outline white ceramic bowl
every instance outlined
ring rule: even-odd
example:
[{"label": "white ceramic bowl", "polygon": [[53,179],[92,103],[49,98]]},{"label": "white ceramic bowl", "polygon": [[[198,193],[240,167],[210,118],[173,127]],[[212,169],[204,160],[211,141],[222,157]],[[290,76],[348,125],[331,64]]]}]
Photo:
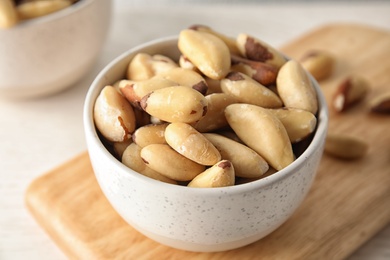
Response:
[{"label": "white ceramic bowl", "polygon": [[317,83],[312,79],[318,95],[319,105],[318,126],[311,143],[302,155],[286,168],[272,175],[256,181],[231,187],[202,189],[174,185],[156,181],[131,170],[116,159],[107,150],[99,139],[93,120],[93,108],[95,100],[102,88],[124,77],[127,65],[134,55],[139,52],[144,52],[152,54],[162,54],[177,59],[179,54],[177,47],[177,38],[168,38],[151,42],[132,49],[122,55],[109,64],[97,77],[92,84],[87,95],[84,110],[85,133],[89,154],[96,177],[106,197],[119,214],[131,225],[140,232],[153,240],[172,247],[185,250],[206,252],[227,250],[244,246],[260,239],[272,232],[288,219],[301,203],[311,186],[322,154],[328,122],[328,113],[325,100]]},{"label": "white ceramic bowl", "polygon": [[81,0],[71,6],[57,12],[41,17],[21,22],[12,28],[0,30],[0,96],[8,98],[29,98],[52,94],[71,86],[85,75],[92,66],[98,55],[104,43],[109,26],[111,15],[111,0]]}]

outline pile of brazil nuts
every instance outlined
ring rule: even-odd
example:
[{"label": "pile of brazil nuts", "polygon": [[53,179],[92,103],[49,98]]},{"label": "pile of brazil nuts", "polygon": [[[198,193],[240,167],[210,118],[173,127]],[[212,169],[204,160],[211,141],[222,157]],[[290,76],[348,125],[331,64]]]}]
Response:
[{"label": "pile of brazil nuts", "polygon": [[6,29],[14,26],[21,21],[38,17],[42,16],[58,11],[67,7],[80,0],[0,0],[0,28]]},{"label": "pile of brazil nuts", "polygon": [[94,105],[94,121],[101,139],[109,151],[124,164],[139,173],[154,179],[169,183],[194,187],[224,187],[256,180],[280,170],[292,163],[307,147],[316,128],[318,107],[317,96],[312,84],[300,63],[294,60],[288,60],[277,50],[263,41],[247,34],[239,34],[236,39],[225,36],[206,26],[196,25],[183,30],[179,34],[177,46],[181,54],[178,60],[158,54],[137,53],[129,63],[126,77],[103,88]]}]

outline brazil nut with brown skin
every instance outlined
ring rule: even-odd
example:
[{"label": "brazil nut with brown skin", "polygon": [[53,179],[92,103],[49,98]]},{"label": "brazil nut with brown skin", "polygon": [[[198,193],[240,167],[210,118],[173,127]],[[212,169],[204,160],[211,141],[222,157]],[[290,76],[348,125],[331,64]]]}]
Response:
[{"label": "brazil nut with brown skin", "polygon": [[157,75],[149,79],[138,81],[121,80],[118,85],[121,92],[135,108],[140,108],[140,102],[143,97],[155,90],[166,87],[175,86],[180,85],[173,81]]},{"label": "brazil nut with brown skin", "polygon": [[249,76],[264,86],[268,86],[276,83],[276,81],[278,70],[275,66],[262,62],[256,61],[252,61],[238,56],[232,55],[232,63],[231,70],[240,72],[245,74]]},{"label": "brazil nut with brown skin", "polygon": [[267,63],[279,68],[286,62],[286,58],[277,50],[268,44],[261,40],[251,36],[247,34],[241,33],[236,37],[237,45],[242,55],[250,60],[259,61]]},{"label": "brazil nut with brown skin", "polygon": [[202,117],[199,121],[195,123],[194,127],[200,132],[207,132],[216,130],[227,126],[228,124],[224,114],[224,110],[228,105],[238,102],[235,98],[227,94],[223,93],[214,93],[204,97],[207,99],[208,107],[207,112],[204,117]]},{"label": "brazil nut with brown skin", "polygon": [[128,80],[132,80],[136,81],[149,79],[159,73],[173,68],[178,67],[178,66],[173,60],[168,57],[161,55],[152,55],[145,53],[137,53],[134,57],[130,62],[128,66],[127,71],[126,77]]},{"label": "brazil nut with brown skin", "polygon": [[369,83],[363,78],[359,76],[355,75],[351,75],[343,80],[337,87],[334,93],[332,101],[332,105],[334,109],[338,112],[343,112],[347,110],[362,100],[367,94],[369,90]]},{"label": "brazil nut with brown skin", "polygon": [[205,94],[206,94],[208,88],[206,80],[198,73],[192,70],[186,69],[184,69],[180,67],[176,68],[174,68],[167,71],[162,72],[157,75],[160,77],[166,79],[170,81],[175,82],[179,85],[186,86],[190,87],[198,91],[204,95]]}]

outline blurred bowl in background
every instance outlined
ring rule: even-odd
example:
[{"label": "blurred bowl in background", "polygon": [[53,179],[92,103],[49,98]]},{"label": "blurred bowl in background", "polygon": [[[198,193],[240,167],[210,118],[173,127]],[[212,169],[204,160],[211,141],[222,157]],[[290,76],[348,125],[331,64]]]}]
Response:
[{"label": "blurred bowl in background", "polygon": [[79,80],[91,69],[103,46],[109,28],[112,3],[106,0],[81,0],[76,3],[59,11],[41,17],[23,21],[9,29],[0,29],[0,97],[11,98],[33,98],[53,94],[70,87]]}]

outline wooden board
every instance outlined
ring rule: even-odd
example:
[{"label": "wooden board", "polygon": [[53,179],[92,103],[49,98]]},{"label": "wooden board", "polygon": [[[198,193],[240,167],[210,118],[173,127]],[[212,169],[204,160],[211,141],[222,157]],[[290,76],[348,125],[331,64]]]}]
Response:
[{"label": "wooden board", "polygon": [[336,68],[331,78],[320,83],[329,102],[335,86],[338,82],[351,73],[359,74],[369,80],[372,88],[366,99],[358,106],[343,114],[331,113],[330,132],[344,132],[364,138],[370,145],[369,153],[362,160],[354,161],[343,161],[324,155],[320,164],[318,175],[310,192],[304,202],[287,222],[267,237],[253,244],[239,249],[217,253],[196,253],[177,250],[153,242],[136,231],[122,220],[113,209],[103,195],[96,181],[86,152],[37,179],[30,185],[26,193],[26,204],[38,223],[42,226],[68,257],[80,259],[136,259],[140,257],[148,259],[225,259],[229,257],[236,259],[250,258],[279,259],[343,259],[390,222],[390,119],[388,115],[374,115],[368,112],[368,101],[374,96],[386,89],[390,89],[390,33],[360,25],[333,24],[312,31],[293,42],[281,48],[289,57],[300,58],[306,50],[321,49],[330,51],[338,60]]}]

